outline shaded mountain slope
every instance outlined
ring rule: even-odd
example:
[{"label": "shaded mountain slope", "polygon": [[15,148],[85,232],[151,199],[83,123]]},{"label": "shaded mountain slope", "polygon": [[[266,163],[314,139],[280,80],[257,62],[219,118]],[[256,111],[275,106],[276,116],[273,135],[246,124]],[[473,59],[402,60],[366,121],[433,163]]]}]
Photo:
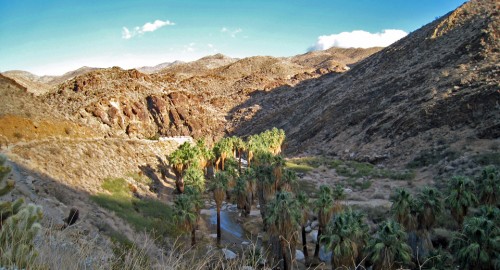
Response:
[{"label": "shaded mountain slope", "polygon": [[[257,96],[237,108],[241,111],[257,106],[261,109],[246,121],[240,121],[234,125],[236,134],[245,135],[274,126],[286,129],[289,140],[288,152],[318,152],[369,158],[380,157],[410,159],[419,149],[430,147],[431,142],[439,140],[449,142],[466,139],[498,139],[500,134],[500,74],[499,59],[500,27],[496,1],[470,1],[453,12],[425,26],[392,45],[360,62],[349,71],[334,77],[329,75],[300,84],[292,88]],[[303,98],[296,98],[297,93],[302,93]]]}]

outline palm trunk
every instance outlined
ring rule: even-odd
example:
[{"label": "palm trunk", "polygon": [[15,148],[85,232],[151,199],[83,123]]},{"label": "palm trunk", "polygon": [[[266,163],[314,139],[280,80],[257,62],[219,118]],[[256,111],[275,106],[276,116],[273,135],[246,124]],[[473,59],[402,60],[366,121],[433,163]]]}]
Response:
[{"label": "palm trunk", "polygon": [[221,212],[220,206],[217,206],[217,245],[220,246],[221,242],[221,234],[220,217],[220,210]]},{"label": "palm trunk", "polygon": [[176,180],[176,189],[179,194],[185,193],[184,192],[184,182],[182,178],[183,177],[178,177]]},{"label": "palm trunk", "polygon": [[195,246],[196,244],[196,226],[193,226],[192,230],[191,231],[191,246]]},{"label": "palm trunk", "polygon": [[239,160],[239,165],[238,163],[239,167],[239,172],[241,175],[242,169],[242,157],[241,152],[242,151],[238,150]]},{"label": "palm trunk", "polygon": [[289,257],[287,253],[287,251],[286,244],[284,239],[282,239],[280,240],[282,255],[283,265],[283,269],[286,270],[290,270],[291,268],[291,262],[289,261]]},{"label": "palm trunk", "polygon": [[305,226],[301,226],[302,243],[304,256],[306,261],[307,261],[308,257],[308,253],[307,242]]},{"label": "palm trunk", "polygon": [[320,245],[320,241],[322,230],[321,226],[319,226],[318,231],[318,233],[316,243],[314,255],[314,258],[318,258],[319,256]]}]

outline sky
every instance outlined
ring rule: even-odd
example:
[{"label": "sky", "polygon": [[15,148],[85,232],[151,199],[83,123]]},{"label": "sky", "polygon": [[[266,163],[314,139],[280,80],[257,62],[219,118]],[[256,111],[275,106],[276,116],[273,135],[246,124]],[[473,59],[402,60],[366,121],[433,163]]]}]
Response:
[{"label": "sky", "polygon": [[83,66],[100,67],[119,66],[123,68],[150,66],[177,60],[192,61],[208,55],[219,53],[238,58],[260,55],[281,56],[292,56],[312,50],[326,49],[332,46],[343,47],[359,47],[386,46],[463,4],[464,0],[164,0],[142,1],[118,0],[0,0],[0,72],[11,70],[24,70],[39,75],[59,75]]}]

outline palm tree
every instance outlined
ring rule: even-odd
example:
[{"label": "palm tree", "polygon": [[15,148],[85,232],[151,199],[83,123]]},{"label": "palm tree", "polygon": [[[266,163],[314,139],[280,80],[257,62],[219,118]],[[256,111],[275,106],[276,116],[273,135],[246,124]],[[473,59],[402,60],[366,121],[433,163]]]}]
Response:
[{"label": "palm tree", "polygon": [[[276,194],[274,176],[272,172],[272,167],[265,165],[260,165],[255,168],[255,173],[257,180],[257,192],[260,208],[261,215],[263,220],[265,220],[267,216],[267,203],[274,198],[275,192]],[[267,223],[264,222],[263,227],[264,225],[264,231],[268,230],[267,229]]]},{"label": "palm tree", "polygon": [[430,232],[434,225],[437,217],[441,214],[443,208],[440,193],[435,188],[425,187],[419,194],[415,203],[417,211],[416,219],[418,226],[416,232],[409,232],[410,244],[414,252],[413,257],[419,259],[427,257],[434,248],[431,239]]},{"label": "palm tree", "polygon": [[297,196],[297,200],[302,210],[301,211],[301,219],[300,223],[301,227],[301,235],[302,245],[304,256],[306,261],[308,261],[308,250],[307,245],[306,230],[306,226],[309,219],[309,198],[306,193],[302,192],[300,192]]},{"label": "palm tree", "polygon": [[225,162],[226,158],[231,156],[233,147],[232,144],[232,140],[229,138],[222,138],[222,139],[218,141],[215,145],[213,149],[213,151],[216,157],[216,166],[217,168],[220,163],[221,167],[221,170],[224,170]]},{"label": "palm tree", "polygon": [[206,146],[205,140],[204,139],[200,139],[196,141],[196,147],[198,155],[198,162],[199,168],[203,170],[206,174],[206,169],[211,166],[215,157],[215,156],[212,149]]},{"label": "palm tree", "polygon": [[417,204],[420,205],[420,210],[417,217],[419,226],[420,229],[430,230],[434,225],[438,216],[442,213],[443,207],[441,199],[441,193],[434,188],[429,187],[425,187],[418,196],[417,199]]},{"label": "palm tree", "polygon": [[275,189],[278,190],[282,177],[283,172],[283,168],[285,165],[285,161],[283,157],[279,155],[273,157],[271,163],[272,168],[273,166],[273,172],[275,180]]},{"label": "palm tree", "polygon": [[280,182],[279,190],[291,192],[295,187],[297,184],[297,176],[295,172],[291,170],[285,169],[284,168],[282,178]]},{"label": "palm tree", "polygon": [[397,222],[393,220],[389,220],[380,224],[379,228],[374,238],[369,243],[367,248],[370,254],[371,260],[374,264],[373,270],[390,270],[397,269],[406,265],[411,262],[411,256],[412,252],[410,247],[407,243],[407,235],[401,225]]},{"label": "palm tree", "polygon": [[268,206],[269,214],[265,221],[268,225],[270,229],[270,233],[279,240],[280,245],[279,249],[281,254],[275,254],[278,260],[282,262],[282,269],[291,269],[292,265],[292,261],[295,254],[296,232],[301,217],[299,204],[294,198],[292,193],[286,192],[278,192],[273,200],[270,201]]},{"label": "palm tree", "polygon": [[500,254],[500,230],[496,222],[481,215],[480,217],[470,217],[465,219],[461,233],[455,233],[450,245],[451,248],[456,255],[462,269],[476,269],[480,270],[493,269],[497,269],[494,264],[498,262]]},{"label": "palm tree", "polygon": [[246,149],[246,144],[240,137],[234,136],[232,138],[232,144],[235,152],[237,152],[238,160],[238,165],[239,171],[241,174],[242,170],[242,155],[243,153]]},{"label": "palm tree", "polygon": [[212,191],[213,191],[214,199],[216,204],[217,218],[217,244],[220,245],[221,238],[220,215],[220,214],[222,203],[226,195],[226,192],[228,184],[228,177],[226,173],[222,171],[216,173],[214,178],[211,182],[210,186]]},{"label": "palm tree", "polygon": [[184,181],[183,177],[185,172],[190,166],[197,165],[198,159],[198,155],[197,157],[198,152],[196,148],[191,146],[189,142],[185,142],[177,149],[168,156],[169,162],[176,176],[176,189],[178,193],[184,193]]},{"label": "palm tree", "polygon": [[197,212],[195,205],[193,201],[192,197],[186,194],[181,194],[176,197],[174,204],[173,208],[174,214],[174,219],[181,229],[187,232],[191,232],[191,244],[193,247],[196,243],[196,238],[195,234],[196,230]]},{"label": "palm tree", "polygon": [[356,269],[357,260],[367,240],[369,228],[362,220],[363,217],[349,209],[334,216],[333,220],[328,225],[322,238],[326,243],[328,249],[332,250],[334,256],[332,256],[332,269],[346,268],[347,269]]},{"label": "palm tree", "polygon": [[342,203],[342,201],[346,199],[346,195],[344,189],[341,185],[336,185],[334,189],[332,191],[332,196],[335,202],[334,205],[334,213],[336,213],[341,212],[343,208]]},{"label": "palm tree", "polygon": [[318,197],[315,202],[315,208],[318,212],[318,221],[319,223],[317,239],[315,248],[314,257],[316,260],[319,256],[320,243],[321,235],[332,216],[334,211],[334,203],[332,191],[330,187],[325,185],[320,186]]},{"label": "palm tree", "polygon": [[204,192],[205,188],[205,179],[203,171],[197,167],[192,166],[188,168],[185,172],[184,177],[184,184],[192,187],[198,190],[200,193]]},{"label": "palm tree", "polygon": [[391,197],[390,200],[392,202],[391,211],[395,220],[399,223],[408,231],[412,231],[416,229],[416,218],[413,214],[416,209],[416,205],[414,200],[411,194],[404,188],[399,188],[401,189],[397,189]]},{"label": "palm tree", "polygon": [[446,205],[450,208],[452,216],[457,222],[461,226],[463,222],[465,216],[467,215],[469,207],[473,206],[478,202],[476,197],[473,192],[474,190],[474,184],[469,178],[462,176],[453,176],[449,184],[448,190],[450,195],[445,199]]},{"label": "palm tree", "polygon": [[485,204],[494,205],[498,205],[500,202],[500,174],[496,168],[492,166],[489,166],[484,168],[480,176],[477,181],[478,183],[478,196],[480,203]]}]

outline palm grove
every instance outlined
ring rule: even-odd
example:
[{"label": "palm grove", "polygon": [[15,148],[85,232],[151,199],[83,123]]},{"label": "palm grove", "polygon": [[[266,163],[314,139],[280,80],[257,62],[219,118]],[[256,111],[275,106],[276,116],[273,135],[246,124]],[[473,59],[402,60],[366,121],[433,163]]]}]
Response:
[{"label": "palm grove", "polygon": [[[169,162],[175,174],[177,193],[174,204],[175,218],[184,230],[191,233],[191,244],[196,245],[195,231],[202,203],[202,194],[210,193],[215,202],[217,213],[217,244],[221,242],[220,212],[223,201],[229,199],[237,204],[243,215],[248,215],[252,207],[258,203],[263,222],[263,229],[269,235],[270,265],[285,269],[294,268],[296,246],[301,242],[301,248],[306,258],[306,263],[317,263],[321,244],[332,252],[331,261],[332,269],[352,269],[372,265],[374,269],[397,269],[402,268],[429,269],[449,269],[458,264],[464,269],[500,269],[500,231],[498,226],[500,218],[499,204],[500,174],[495,167],[486,167],[478,178],[474,180],[460,176],[452,177],[446,190],[442,192],[433,187],[425,187],[415,196],[405,189],[398,189],[392,194],[390,219],[379,223],[375,231],[370,231],[365,214],[345,206],[342,202],[345,198],[344,190],[341,186],[331,187],[324,185],[320,187],[315,200],[311,200],[306,194],[297,191],[297,177],[293,171],[285,168],[285,161],[281,153],[285,137],[284,130],[274,129],[250,136],[245,140],[235,136],[223,138],[210,149],[201,139],[194,144],[184,143],[169,156]],[[431,233],[439,218],[448,216],[454,217],[456,230],[447,246],[433,247]],[[314,254],[310,257],[306,241],[305,225],[312,215],[318,218],[319,226]],[[247,160],[247,166],[243,166],[242,156]],[[446,210],[442,205],[446,201]]]}]

